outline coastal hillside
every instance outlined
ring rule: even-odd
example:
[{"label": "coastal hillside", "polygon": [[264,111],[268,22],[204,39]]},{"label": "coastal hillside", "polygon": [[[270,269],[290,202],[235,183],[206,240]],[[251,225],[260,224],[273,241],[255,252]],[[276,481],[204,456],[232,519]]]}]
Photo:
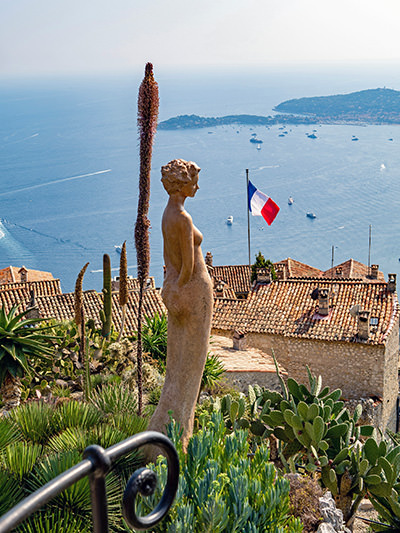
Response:
[{"label": "coastal hillside", "polygon": [[180,115],[161,122],[157,128],[167,130],[192,129],[234,124],[243,125],[258,125],[273,126],[277,124],[352,124],[356,123],[379,124],[400,124],[400,91],[384,88],[379,88],[344,94],[315,97],[307,97],[285,101],[277,105],[273,111],[280,113],[272,116],[242,115],[232,115],[220,117],[206,117],[195,115]]},{"label": "coastal hillside", "polygon": [[278,124],[310,124],[315,123],[314,117],[303,117],[288,115],[262,116],[254,115],[232,115],[220,117],[204,117],[192,114],[193,115],[182,115],[174,117],[159,123],[158,129],[171,130],[201,128],[218,126],[235,124],[246,125],[257,125],[272,126]]},{"label": "coastal hillside", "polygon": [[317,117],[323,120],[359,121],[389,123],[400,123],[400,91],[384,88],[377,88],[352,93],[327,96],[310,97],[288,100],[281,103],[273,109],[278,112],[299,114]]}]

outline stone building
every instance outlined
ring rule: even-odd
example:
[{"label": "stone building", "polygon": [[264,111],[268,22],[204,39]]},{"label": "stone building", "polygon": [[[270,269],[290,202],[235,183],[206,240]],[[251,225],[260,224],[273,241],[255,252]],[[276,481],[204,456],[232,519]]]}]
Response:
[{"label": "stone building", "polygon": [[[384,274],[379,269],[379,265],[373,265],[370,267],[352,259],[350,259],[325,271],[319,269],[291,258],[287,258],[274,264],[277,279],[281,280],[301,278],[316,278],[322,277],[332,279],[356,279],[371,283],[378,281],[385,282]],[[217,266],[213,265],[213,255],[208,251],[206,257],[206,262],[210,276],[213,280],[214,286],[222,281],[228,285],[235,293],[237,298],[246,299],[253,285],[250,280],[251,278],[251,270],[249,265],[229,265]]]},{"label": "stone building", "polygon": [[285,279],[277,280],[267,284],[256,284],[250,291],[246,300],[215,298],[213,325],[213,333],[230,337],[236,329],[245,330],[248,345],[270,354],[273,350],[279,363],[285,368],[289,376],[304,382],[307,378],[306,364],[314,374],[322,376],[324,385],[342,388],[344,399],[375,398],[381,400],[381,410],[378,423],[381,427],[395,429],[396,423],[396,403],[398,391],[399,310],[395,287],[395,275],[389,275],[389,281],[338,278],[330,279],[324,277]]},{"label": "stone building", "polygon": [[48,272],[41,271],[29,269],[28,270],[25,266],[19,267],[10,266],[0,270],[0,285],[4,284],[15,283],[21,283],[36,281],[42,281],[53,280],[54,278],[52,274]]}]

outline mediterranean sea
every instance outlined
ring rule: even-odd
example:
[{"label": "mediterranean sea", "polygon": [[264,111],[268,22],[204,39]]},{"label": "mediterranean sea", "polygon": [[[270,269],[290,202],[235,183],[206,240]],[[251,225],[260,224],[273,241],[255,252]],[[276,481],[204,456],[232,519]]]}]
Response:
[{"label": "mediterranean sea", "polygon": [[[335,251],[335,264],[351,258],[368,263],[368,231],[372,225],[371,263],[379,264],[384,273],[400,273],[400,126],[354,125],[318,125],[312,126],[221,126],[213,128],[157,132],[153,154],[150,210],[151,232],[151,274],[161,286],[163,273],[161,218],[167,197],[160,181],[160,166],[175,158],[194,160],[202,169],[196,198],[187,200],[186,206],[203,235],[203,252],[211,251],[215,264],[241,264],[248,263],[246,186],[245,169],[249,168],[250,178],[255,186],[273,198],[281,209],[276,219],[269,228],[260,217],[251,217],[251,258],[259,251],[275,262],[290,257],[322,269],[330,268],[332,245]],[[48,271],[60,279],[64,293],[73,290],[77,273],[86,262],[90,261],[83,288],[101,289],[102,253],[110,254],[116,276],[120,259],[114,248],[127,239],[129,274],[136,275],[136,255],[133,232],[136,216],[139,165],[136,119],[137,92],[143,73],[128,76],[29,80],[2,80],[0,90],[0,268],[12,265]],[[264,69],[233,72],[207,71],[179,72],[159,71],[154,66],[160,93],[160,120],[183,114],[218,116],[233,114],[270,115],[274,106],[290,98],[335,94],[385,86],[400,90],[400,70],[387,66],[372,69],[359,67]],[[249,141],[254,134],[264,141],[260,149]],[[306,218],[306,212],[315,212],[316,219]],[[226,225],[227,216],[233,216],[233,225]],[[286,203],[289,196],[294,198],[293,206]]]}]

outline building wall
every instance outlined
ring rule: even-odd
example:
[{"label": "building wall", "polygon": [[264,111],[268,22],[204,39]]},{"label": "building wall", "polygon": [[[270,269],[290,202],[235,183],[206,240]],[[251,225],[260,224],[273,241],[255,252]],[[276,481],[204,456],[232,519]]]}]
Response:
[{"label": "building wall", "polygon": [[225,379],[241,392],[248,393],[248,386],[250,385],[254,386],[256,384],[269,390],[283,392],[277,375],[278,374],[270,372],[253,372],[231,371],[224,374]]},{"label": "building wall", "polygon": [[[373,424],[382,429],[388,428],[392,430],[396,429],[396,401],[398,393],[399,320],[393,326],[385,345],[372,345],[362,342],[349,343],[336,341],[332,342],[298,338],[284,337],[280,335],[260,334],[250,333],[246,336],[248,345],[270,353],[274,351],[277,361],[286,369],[288,376],[308,385],[307,364],[312,373],[317,376],[321,375],[323,386],[328,386],[332,389],[340,388],[345,399],[351,400],[375,396],[383,400],[381,406],[376,412],[377,417]],[[232,336],[231,332],[218,330],[220,335]]]},{"label": "building wall", "polygon": [[350,399],[372,396],[384,397],[384,367],[385,351],[384,346],[369,345],[364,343],[353,343],[318,341],[305,339],[290,338],[289,343],[289,353],[287,370],[289,375],[298,380],[308,382],[306,368],[307,364],[313,374],[322,376],[323,385],[333,388],[342,388],[343,398]]}]

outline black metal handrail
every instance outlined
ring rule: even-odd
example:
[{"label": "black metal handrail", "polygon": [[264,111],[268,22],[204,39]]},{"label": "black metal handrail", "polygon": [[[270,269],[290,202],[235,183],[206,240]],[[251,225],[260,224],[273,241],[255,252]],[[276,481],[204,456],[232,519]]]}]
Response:
[{"label": "black metal handrail", "polygon": [[168,467],[167,482],[160,500],[155,509],[143,518],[136,515],[135,502],[138,493],[144,496],[149,496],[154,493],[157,482],[156,473],[146,468],[142,468],[134,472],[128,482],[123,496],[122,509],[124,517],[130,527],[141,530],[153,527],[167,514],[174,500],[178,486],[179,476],[179,461],[177,453],[171,441],[167,437],[160,433],[152,431],[147,431],[133,436],[105,450],[102,446],[92,445],[86,448],[83,454],[83,461],[61,474],[27,497],[0,518],[0,533],[6,533],[10,531],[60,493],[83,478],[89,476],[94,533],[109,533],[105,477],[115,460],[145,445],[155,445],[161,448],[166,457]]}]

